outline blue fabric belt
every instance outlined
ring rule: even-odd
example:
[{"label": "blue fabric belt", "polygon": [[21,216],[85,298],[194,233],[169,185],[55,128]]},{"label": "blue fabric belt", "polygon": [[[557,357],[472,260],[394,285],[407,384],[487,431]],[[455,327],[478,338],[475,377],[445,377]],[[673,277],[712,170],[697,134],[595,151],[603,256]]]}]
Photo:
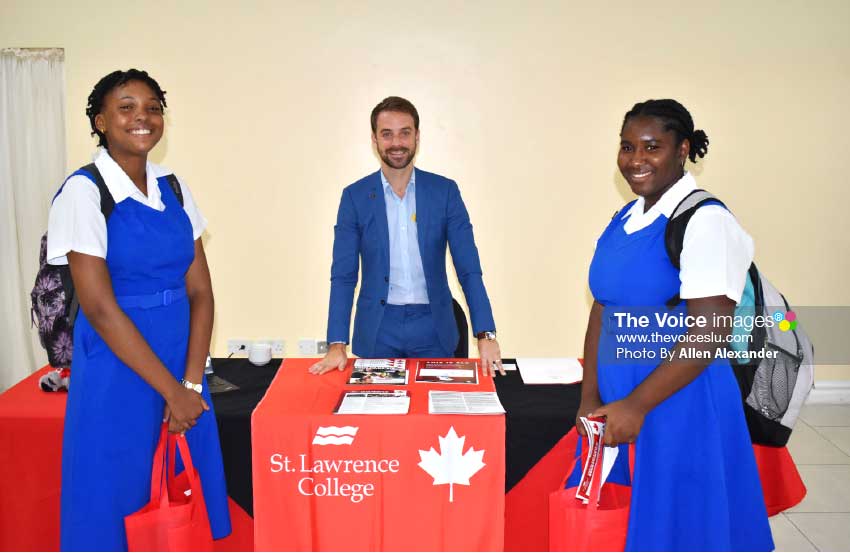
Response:
[{"label": "blue fabric belt", "polygon": [[140,308],[147,309],[169,305],[185,298],[187,295],[185,287],[164,290],[153,294],[116,296],[117,304],[123,308]]}]

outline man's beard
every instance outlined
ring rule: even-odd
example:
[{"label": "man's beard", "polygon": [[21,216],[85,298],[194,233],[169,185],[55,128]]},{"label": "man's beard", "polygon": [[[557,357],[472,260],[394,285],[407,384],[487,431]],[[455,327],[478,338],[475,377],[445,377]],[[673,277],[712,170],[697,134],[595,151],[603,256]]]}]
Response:
[{"label": "man's beard", "polygon": [[[415,151],[411,152],[408,148],[391,148],[384,151],[379,150],[379,154],[382,160],[389,166],[395,169],[404,169],[412,162],[415,155]],[[392,159],[389,154],[390,151],[403,151],[407,153],[407,156],[400,161],[402,162],[397,162]]]}]

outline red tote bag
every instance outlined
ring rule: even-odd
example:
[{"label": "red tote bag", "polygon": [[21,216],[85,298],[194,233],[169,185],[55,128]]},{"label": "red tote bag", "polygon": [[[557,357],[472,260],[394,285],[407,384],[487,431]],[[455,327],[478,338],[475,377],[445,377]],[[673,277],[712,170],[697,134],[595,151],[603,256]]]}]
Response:
[{"label": "red tote bag", "polygon": [[[624,551],[628,524],[631,487],[612,483],[600,486],[602,470],[595,471],[591,486],[589,504],[583,504],[576,496],[576,487],[564,489],[566,481],[572,473],[578,459],[574,459],[558,491],[551,493],[549,497],[549,539],[550,551]],[[630,449],[630,463],[633,468],[633,445]],[[592,499],[599,498],[598,503]]]},{"label": "red tote bag", "polygon": [[[140,510],[124,518],[129,551],[212,551],[213,540],[199,476],[193,465],[185,436],[169,434],[167,423],[163,423],[160,440],[154,455],[151,483],[151,501]],[[185,468],[184,472],[175,477],[176,449],[179,449]]]}]

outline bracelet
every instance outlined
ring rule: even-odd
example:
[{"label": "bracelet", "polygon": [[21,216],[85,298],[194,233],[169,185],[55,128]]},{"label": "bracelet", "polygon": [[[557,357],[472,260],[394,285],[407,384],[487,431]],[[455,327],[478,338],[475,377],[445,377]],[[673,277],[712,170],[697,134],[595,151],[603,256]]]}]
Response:
[{"label": "bracelet", "polygon": [[193,383],[185,379],[180,382],[186,388],[192,390],[200,394],[202,393],[203,389],[202,385]]}]

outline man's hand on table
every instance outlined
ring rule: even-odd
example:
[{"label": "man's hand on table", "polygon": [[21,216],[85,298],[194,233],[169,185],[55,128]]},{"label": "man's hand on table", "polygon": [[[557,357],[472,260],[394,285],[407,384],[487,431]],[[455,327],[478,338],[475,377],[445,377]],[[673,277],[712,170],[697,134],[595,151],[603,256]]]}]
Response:
[{"label": "man's hand on table", "polygon": [[502,376],[506,374],[502,364],[500,349],[497,340],[491,340],[484,338],[478,339],[478,347],[482,370],[482,374],[495,377],[497,369]]},{"label": "man's hand on table", "polygon": [[323,359],[313,365],[308,369],[310,373],[320,375],[335,369],[343,371],[347,363],[346,345],[341,343],[335,343],[330,345],[328,351]]}]

